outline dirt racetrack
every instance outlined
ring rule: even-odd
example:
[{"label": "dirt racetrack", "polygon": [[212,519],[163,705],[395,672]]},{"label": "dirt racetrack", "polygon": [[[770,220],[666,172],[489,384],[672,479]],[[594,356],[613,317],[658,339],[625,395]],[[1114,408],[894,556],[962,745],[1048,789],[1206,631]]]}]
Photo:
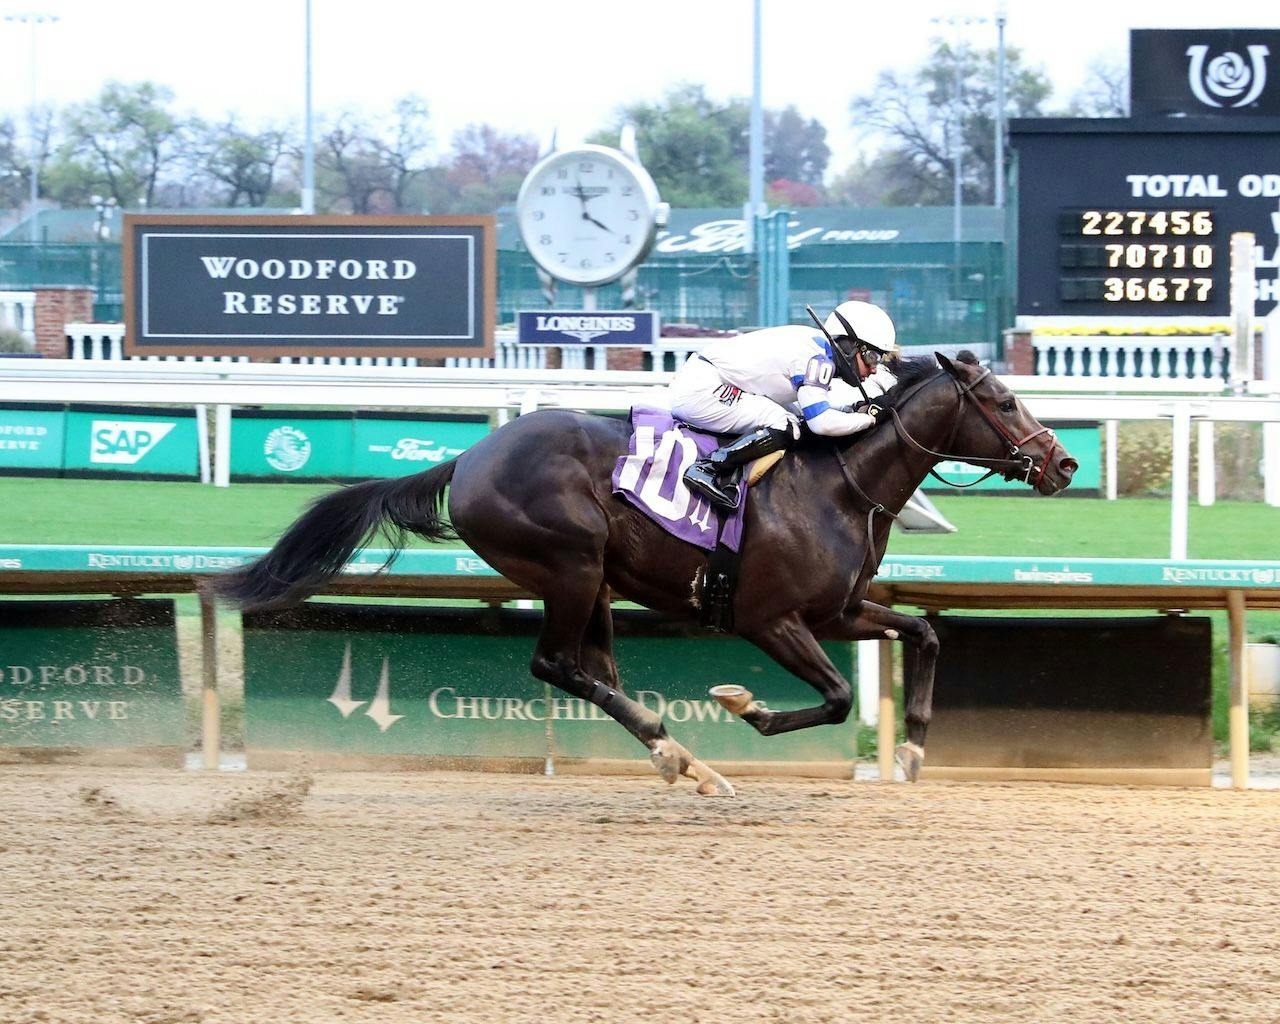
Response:
[{"label": "dirt racetrack", "polygon": [[687,782],[669,790],[655,778],[556,779],[458,774],[322,774],[306,777],[27,767],[0,769],[4,830],[0,845],[0,1020],[7,1022],[415,1022],[657,1022],[1280,1021],[1280,794],[1007,784],[784,782],[742,780],[737,801],[698,799]]}]

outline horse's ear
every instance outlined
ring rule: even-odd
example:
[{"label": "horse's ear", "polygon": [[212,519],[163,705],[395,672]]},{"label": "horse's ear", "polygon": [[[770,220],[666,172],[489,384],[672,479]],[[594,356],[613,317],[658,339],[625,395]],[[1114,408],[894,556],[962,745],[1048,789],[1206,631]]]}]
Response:
[{"label": "horse's ear", "polygon": [[935,358],[941,367],[953,378],[960,379],[961,375],[950,359],[944,353],[935,351]]}]

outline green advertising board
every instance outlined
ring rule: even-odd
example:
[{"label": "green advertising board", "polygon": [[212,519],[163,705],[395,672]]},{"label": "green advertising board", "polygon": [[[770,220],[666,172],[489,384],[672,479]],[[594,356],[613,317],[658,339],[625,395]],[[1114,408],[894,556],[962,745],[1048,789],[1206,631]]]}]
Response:
[{"label": "green advertising board", "polygon": [[420,472],[458,455],[489,432],[487,417],[437,415],[421,419],[375,414],[239,411],[232,423],[231,470],[234,479],[322,480],[401,476]]},{"label": "green advertising board", "polygon": [[135,407],[72,405],[67,409],[63,466],[68,475],[107,475],[122,474],[174,479],[199,478],[196,418],[193,410],[140,410]]},{"label": "green advertising board", "polygon": [[[528,667],[541,617],[537,612],[355,605],[324,602],[284,612],[246,614],[244,622],[246,743],[250,765],[270,752],[394,757],[500,759],[540,767],[548,755],[553,759],[645,759],[646,750],[598,707],[533,680]],[[715,683],[741,682],[769,707],[781,710],[818,704],[818,694],[740,639],[687,632],[644,613],[618,613],[617,657],[627,693],[662,716],[672,734],[706,760],[849,763],[856,755],[856,732],[852,725],[811,730],[766,739],[722,708],[706,692]],[[832,643],[827,650],[845,674],[852,672],[852,645]]]},{"label": "green advertising board", "polygon": [[269,478],[307,480],[343,478],[350,474],[353,414],[295,412],[283,414],[277,411],[266,413],[249,410],[237,410],[232,418],[230,470],[233,478]]},{"label": "green advertising board", "polygon": [[426,470],[444,461],[451,460],[489,433],[488,419],[471,417],[444,418],[435,416],[421,420],[394,419],[371,414],[357,416],[354,424],[353,475],[385,477],[408,475]]},{"label": "green advertising board", "polygon": [[50,748],[76,754],[79,760],[94,761],[96,753],[115,763],[126,761],[182,765],[184,744],[184,717],[172,600],[104,600],[100,601],[0,601],[0,760],[47,756]]},{"label": "green advertising board", "polygon": [[0,472],[23,473],[34,475],[56,474],[62,469],[66,415],[63,407],[43,405],[9,404],[0,407]]},{"label": "green advertising board", "polygon": [[[1102,450],[1099,423],[1051,424],[1059,441],[1080,464],[1065,495],[1083,497],[1098,497],[1102,486]],[[983,476],[988,470],[957,461],[942,461],[935,468],[939,474],[960,484],[969,485]],[[1020,480],[1007,481],[998,474],[969,488],[969,492],[1000,492],[1032,494],[1031,489]],[[966,493],[943,485],[930,476],[921,489],[931,493]]]}]

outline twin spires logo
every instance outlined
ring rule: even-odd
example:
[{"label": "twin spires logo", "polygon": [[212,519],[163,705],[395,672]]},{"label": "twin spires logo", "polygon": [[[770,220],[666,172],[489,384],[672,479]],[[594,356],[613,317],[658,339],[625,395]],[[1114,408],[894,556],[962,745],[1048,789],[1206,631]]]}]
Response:
[{"label": "twin spires logo", "polygon": [[98,464],[133,465],[141,460],[175,428],[175,422],[146,422],[134,420],[121,421],[111,420],[94,420],[91,425],[90,437],[91,441],[90,462]]},{"label": "twin spires logo", "polygon": [[380,731],[384,733],[404,716],[390,711],[389,658],[383,658],[377,691],[370,702],[352,699],[351,682],[351,645],[349,641],[345,646],[343,658],[333,692],[327,701],[335,707],[344,719],[363,706],[369,704],[364,714],[376,723]]}]

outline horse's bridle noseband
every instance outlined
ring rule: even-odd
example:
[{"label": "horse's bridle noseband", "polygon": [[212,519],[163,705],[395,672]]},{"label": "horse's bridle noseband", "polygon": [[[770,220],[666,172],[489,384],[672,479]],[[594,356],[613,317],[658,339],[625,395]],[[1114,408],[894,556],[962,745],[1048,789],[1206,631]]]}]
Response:
[{"label": "horse's bridle noseband", "polygon": [[[971,487],[1002,471],[1010,481],[1020,476],[1029,484],[1039,485],[1058,446],[1057,437],[1050,428],[1044,426],[1019,440],[987,411],[971,392],[992,372],[987,368],[972,382],[965,386],[948,370],[948,376],[957,389],[961,410],[967,399],[976,407],[984,419],[1009,446],[1009,457],[1001,459],[956,456],[934,451],[917,442],[906,429],[895,406],[889,406],[896,433],[917,450],[936,460],[947,459],[991,467],[983,477],[969,484],[958,484],[947,480],[931,468],[930,475],[950,486],[961,488]],[[875,517],[880,513],[894,520],[898,515],[870,497],[858,483],[848,465],[843,448],[836,444],[834,451],[844,479],[850,490],[867,505],[866,526],[867,546],[859,576],[864,571],[875,549],[874,534]],[[1036,468],[1034,457],[1023,453],[1022,446],[1045,433],[1049,436],[1051,443],[1033,483],[1032,475]],[[946,447],[950,447],[959,429],[961,416],[958,412]],[[904,401],[918,394],[929,381],[923,381]]]},{"label": "horse's bridle noseband", "polygon": [[[962,384],[954,375],[948,374],[956,387],[962,405],[968,399],[985,421],[1009,447],[1008,458],[994,459],[972,456],[957,456],[934,451],[922,445],[912,437],[903,424],[896,408],[889,407],[895,429],[902,438],[918,450],[936,459],[944,459],[991,467],[978,480],[963,484],[948,480],[931,468],[930,474],[943,483],[956,488],[972,487],[999,473],[1009,480],[1019,479],[1031,486],[1039,486],[1059,445],[1052,428],[1044,426],[1019,439],[984,407],[972,393],[991,373],[990,368],[984,368],[982,373],[969,384]],[[1024,445],[1042,435],[1048,435],[1050,444],[1037,473],[1035,457],[1022,451]],[[947,444],[950,448],[960,425],[959,415]]]}]

